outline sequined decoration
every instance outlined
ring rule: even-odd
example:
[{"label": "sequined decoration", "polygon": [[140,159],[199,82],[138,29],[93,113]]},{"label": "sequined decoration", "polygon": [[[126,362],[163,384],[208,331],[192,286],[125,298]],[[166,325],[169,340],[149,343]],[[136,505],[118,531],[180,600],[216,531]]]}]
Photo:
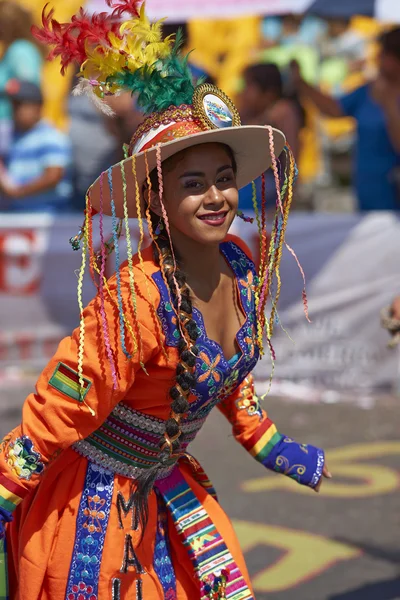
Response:
[{"label": "sequined decoration", "polygon": [[[71,563],[65,600],[98,600],[98,587],[100,567],[111,506],[111,501],[113,493],[114,479],[113,473],[89,462],[87,470],[85,482],[77,516],[75,541]],[[96,514],[92,515],[94,509]]]},{"label": "sequined decoration", "polygon": [[167,509],[164,501],[159,491],[155,489],[157,497],[157,508],[158,512],[156,537],[154,555],[154,570],[162,586],[164,594],[164,600],[174,600],[176,597],[176,578],[174,569],[171,558],[171,554],[168,535],[168,528]]},{"label": "sequined decoration", "polygon": [[134,503],[135,499],[134,493],[131,494],[127,502],[125,500],[123,494],[119,491],[117,495],[117,500],[116,500],[118,515],[119,524],[121,529],[125,528],[124,527],[123,522],[123,518],[126,518],[130,512],[132,513],[131,518],[131,529],[135,531],[138,529],[139,523],[139,516]]},{"label": "sequined decoration", "polygon": [[136,583],[136,600],[143,600],[143,584],[141,580],[137,580]]},{"label": "sequined decoration", "polygon": [[120,600],[121,598],[121,580],[117,578],[113,578],[115,579],[112,579],[112,600]]},{"label": "sequined decoration", "polygon": [[136,555],[133,545],[132,538],[131,534],[126,534],[125,539],[125,543],[123,560],[120,572],[126,574],[130,568],[135,569],[136,573],[140,574],[144,574],[145,572],[139,560]]}]

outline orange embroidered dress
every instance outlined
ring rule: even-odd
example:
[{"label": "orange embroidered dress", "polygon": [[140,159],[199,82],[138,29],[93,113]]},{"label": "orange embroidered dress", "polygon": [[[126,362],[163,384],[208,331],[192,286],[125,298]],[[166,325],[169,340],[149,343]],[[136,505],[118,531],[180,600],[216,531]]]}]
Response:
[{"label": "orange embroidered dress", "polygon": [[[23,408],[22,424],[3,439],[0,457],[0,506],[3,516],[13,512],[13,521],[7,525],[10,597],[25,600],[187,599],[225,597],[237,600],[254,598],[248,573],[233,529],[200,465],[184,457],[164,467],[149,498],[149,520],[141,544],[135,505],[135,477],[140,470],[148,468],[156,461],[170,409],[167,397],[178,359],[176,322],[166,285],[148,247],[144,253],[143,269],[136,259],[133,267],[137,292],[137,314],[141,345],[129,361],[122,351],[117,303],[117,283],[115,277],[108,282],[109,293],[102,304],[98,295],[85,310],[84,403],[79,401],[77,364],[79,329],[61,342],[57,352],[39,378],[35,392],[28,397]],[[201,313],[194,308],[194,318],[200,332],[196,370],[197,386],[192,391],[190,410],[182,422],[183,450],[192,441],[215,405],[232,423],[234,436],[252,456],[269,468],[283,472],[308,485],[315,486],[322,475],[323,451],[311,446],[301,446],[279,434],[254,395],[251,374],[259,355],[255,341],[254,266],[240,240],[230,237],[219,248],[236,277],[238,295],[246,320],[236,336],[240,352],[236,357],[225,357],[220,346],[207,337]],[[120,270],[124,314],[133,315],[127,267]],[[105,308],[113,363],[106,358],[107,343],[100,313]],[[133,353],[129,330],[126,322],[124,346]],[[223,579],[226,583],[225,595],[216,595]],[[112,364],[118,379],[118,389],[114,389]]]}]

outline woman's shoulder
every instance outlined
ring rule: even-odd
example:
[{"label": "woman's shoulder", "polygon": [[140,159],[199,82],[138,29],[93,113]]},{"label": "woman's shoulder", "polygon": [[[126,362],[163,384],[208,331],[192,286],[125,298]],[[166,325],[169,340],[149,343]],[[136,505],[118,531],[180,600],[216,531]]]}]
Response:
[{"label": "woman's shoulder", "polygon": [[[119,270],[121,287],[122,293],[128,295],[132,292],[132,283],[137,295],[149,299],[155,304],[159,302],[160,294],[158,289],[154,281],[153,276],[160,269],[155,262],[153,256],[152,246],[148,246],[143,251],[132,256],[131,265],[127,259],[121,265]],[[116,271],[109,280],[108,285],[112,288],[118,289],[118,275]]]},{"label": "woman's shoulder", "polygon": [[253,262],[253,258],[252,253],[250,249],[247,244],[243,241],[243,239],[238,236],[232,234],[228,234],[225,239],[224,242],[228,242],[239,248],[246,256],[251,262]]}]

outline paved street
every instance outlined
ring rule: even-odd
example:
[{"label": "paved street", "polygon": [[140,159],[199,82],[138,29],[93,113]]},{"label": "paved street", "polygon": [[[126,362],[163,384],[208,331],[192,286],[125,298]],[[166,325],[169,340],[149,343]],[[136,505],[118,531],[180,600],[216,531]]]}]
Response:
[{"label": "paved street", "polygon": [[[399,439],[400,419],[399,400],[382,400],[368,410],[349,405],[301,405],[270,399],[268,405],[270,415],[277,423],[280,430],[302,441],[324,446],[327,451],[329,468],[334,475],[334,481],[325,483],[319,496],[280,476],[266,472],[232,439],[228,425],[216,410],[192,447],[193,453],[199,458],[216,486],[220,500],[235,523],[255,586],[257,600],[400,600],[400,443]],[[4,434],[18,421],[21,403],[29,388],[14,387],[0,391],[0,433]]]}]

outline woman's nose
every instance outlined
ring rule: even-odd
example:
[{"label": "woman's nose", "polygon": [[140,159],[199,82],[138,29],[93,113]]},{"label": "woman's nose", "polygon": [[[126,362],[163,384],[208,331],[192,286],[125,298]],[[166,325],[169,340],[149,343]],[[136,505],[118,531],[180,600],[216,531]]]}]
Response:
[{"label": "woman's nose", "polygon": [[223,195],[219,189],[214,185],[212,185],[209,189],[206,195],[205,199],[205,203],[214,204],[214,203],[218,203],[219,204],[224,202],[225,200]]}]

